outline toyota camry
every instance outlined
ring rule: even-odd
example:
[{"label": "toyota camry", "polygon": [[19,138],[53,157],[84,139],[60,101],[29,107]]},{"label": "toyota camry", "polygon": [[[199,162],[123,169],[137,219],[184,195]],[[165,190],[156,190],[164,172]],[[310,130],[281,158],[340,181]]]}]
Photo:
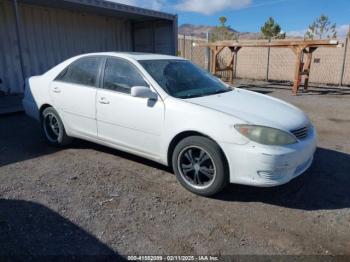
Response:
[{"label": "toyota camry", "polygon": [[218,193],[229,183],[266,187],[281,185],[304,173],[311,166],[316,146],[316,131],[306,114],[297,108],[285,102],[272,97],[230,86],[183,58],[155,54],[110,52],[80,55],[61,63],[42,75],[30,77],[26,82],[23,105],[27,114],[41,122],[43,133],[50,144],[60,146],[66,146],[75,138],[83,139],[121,150],[159,162],[172,168],[179,182],[190,191],[199,195],[208,196]]}]

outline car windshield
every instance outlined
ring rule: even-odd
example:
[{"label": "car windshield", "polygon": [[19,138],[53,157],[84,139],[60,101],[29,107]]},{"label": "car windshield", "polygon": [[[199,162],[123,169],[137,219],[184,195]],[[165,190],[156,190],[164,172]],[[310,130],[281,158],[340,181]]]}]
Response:
[{"label": "car windshield", "polygon": [[141,60],[139,62],[145,69],[166,92],[170,95],[177,98],[189,98],[198,97],[217,94],[231,91],[233,89],[230,88],[221,81],[207,72],[201,69],[197,66],[186,60]]}]

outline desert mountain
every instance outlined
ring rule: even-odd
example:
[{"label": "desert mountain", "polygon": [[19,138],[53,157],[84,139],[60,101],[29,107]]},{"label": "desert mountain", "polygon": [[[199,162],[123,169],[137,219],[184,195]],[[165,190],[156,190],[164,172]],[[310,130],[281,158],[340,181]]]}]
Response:
[{"label": "desert mountain", "polygon": [[[214,31],[216,27],[214,26],[200,25],[184,24],[180,26],[179,25],[178,32],[179,34],[184,35],[189,35],[201,38],[206,38],[206,34]],[[230,28],[231,31],[239,35],[239,39],[255,39],[259,38],[260,33],[248,32],[238,32],[237,30]]]}]

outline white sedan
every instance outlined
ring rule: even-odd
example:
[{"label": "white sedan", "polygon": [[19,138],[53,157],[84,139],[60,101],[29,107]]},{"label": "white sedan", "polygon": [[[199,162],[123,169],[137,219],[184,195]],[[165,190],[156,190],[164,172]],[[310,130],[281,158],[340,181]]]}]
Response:
[{"label": "white sedan", "polygon": [[185,59],[170,56],[138,53],[117,53],[112,52],[81,55],[65,61],[42,75],[29,78],[26,82],[25,95],[23,102],[26,113],[40,122],[45,135],[49,143],[61,146],[69,144],[73,137],[87,140],[144,157],[172,167],[180,183],[189,190],[197,194],[207,196],[212,195],[222,190],[227,183],[234,183],[257,186],[274,186],[283,184],[300,175],[310,167],[316,147],[316,131],[307,116],[299,109],[283,101],[264,95],[238,88],[231,87]]}]

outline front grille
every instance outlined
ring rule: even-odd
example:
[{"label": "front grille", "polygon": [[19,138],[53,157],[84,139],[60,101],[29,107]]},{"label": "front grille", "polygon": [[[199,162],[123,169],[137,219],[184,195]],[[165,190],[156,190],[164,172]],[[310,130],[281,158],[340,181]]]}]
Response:
[{"label": "front grille", "polygon": [[258,175],[262,178],[268,180],[277,180],[281,179],[286,172],[282,172],[282,170],[280,171],[270,171],[272,172],[264,171],[258,171]]},{"label": "front grille", "polygon": [[308,135],[309,131],[309,127],[305,127],[298,129],[291,131],[291,132],[296,138],[300,140],[305,139]]}]

